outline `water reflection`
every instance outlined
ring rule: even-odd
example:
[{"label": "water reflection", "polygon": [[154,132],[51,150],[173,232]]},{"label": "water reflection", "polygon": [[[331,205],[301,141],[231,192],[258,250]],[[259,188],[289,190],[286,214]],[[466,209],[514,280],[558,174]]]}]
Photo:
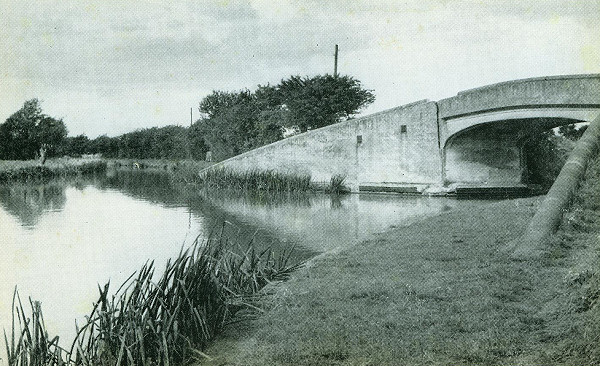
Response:
[{"label": "water reflection", "polygon": [[0,186],[0,205],[9,213],[19,220],[22,226],[29,228],[33,228],[45,211],[59,210],[63,208],[66,201],[66,197],[64,191],[65,187],[61,184],[17,184],[9,186]]},{"label": "water reflection", "polygon": [[18,220],[24,228],[33,229],[45,213],[55,211],[60,211],[64,208],[66,201],[65,191],[67,187],[73,187],[81,191],[86,187],[92,185],[97,185],[104,179],[104,175],[88,175],[90,176],[58,179],[41,182],[23,182],[5,183],[0,185],[0,206],[8,213]]},{"label": "water reflection", "polygon": [[253,195],[222,192],[201,191],[199,195],[204,201],[201,206],[212,206],[211,210],[224,212],[223,216],[262,230],[273,233],[283,242],[299,243],[308,250],[315,252],[321,252],[340,247],[346,247],[368,238],[374,234],[382,232],[392,227],[405,226],[427,217],[445,212],[459,206],[485,204],[484,202],[472,201],[467,203],[445,198],[435,197],[384,195],[351,195],[341,196],[318,194],[308,194],[301,196],[285,195],[270,197],[267,204]]},{"label": "water reflection", "polygon": [[129,196],[151,202],[167,206],[186,206],[187,199],[182,186],[174,184],[168,173],[157,171],[127,170],[110,170],[107,174],[106,178],[100,182],[99,187],[103,189],[110,189],[117,190]]}]

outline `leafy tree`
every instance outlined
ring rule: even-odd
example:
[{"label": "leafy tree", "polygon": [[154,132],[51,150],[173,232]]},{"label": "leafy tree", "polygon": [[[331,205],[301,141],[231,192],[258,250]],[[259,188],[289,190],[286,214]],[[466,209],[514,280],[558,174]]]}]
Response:
[{"label": "leafy tree", "polygon": [[223,159],[281,139],[284,127],[297,127],[301,132],[335,123],[350,118],[362,108],[375,100],[371,91],[362,88],[360,82],[348,76],[320,75],[311,78],[307,77],[293,76],[275,86],[268,85],[264,86],[259,85],[255,92],[244,90],[237,92],[215,91],[200,102],[199,109],[204,116],[197,124],[194,134],[203,137],[216,159]]},{"label": "leafy tree", "polygon": [[114,158],[118,157],[119,142],[118,138],[112,138],[105,135],[102,135],[90,141],[90,153],[100,154],[106,158]]},{"label": "leafy tree", "polygon": [[224,109],[213,117],[200,121],[200,132],[204,137],[210,147],[214,158],[220,160],[239,154],[254,147],[254,141],[256,138],[256,130],[255,125],[257,118],[257,111],[253,108],[253,104],[246,100],[246,101]]},{"label": "leafy tree", "polygon": [[214,91],[200,102],[199,111],[204,114],[208,118],[214,118],[231,108],[242,105],[246,105],[252,102],[254,98],[252,94],[249,90],[243,90],[239,92],[234,92]]},{"label": "leafy tree", "polygon": [[334,76],[327,74],[316,76],[311,78],[307,77],[294,76],[282,81],[278,89],[283,102],[291,112],[291,121],[300,128],[301,132],[311,129],[323,127],[350,118],[357,113],[364,107],[374,101],[375,97],[371,90],[362,89],[360,82],[349,76]]},{"label": "leafy tree", "polygon": [[62,120],[56,119],[43,114],[40,104],[39,99],[32,99],[25,102],[22,108],[9,117],[0,127],[0,159],[10,159],[21,160],[32,159],[39,156],[42,164],[46,161],[46,156],[55,154],[59,149],[67,135],[67,129]]},{"label": "leafy tree", "polygon": [[81,157],[82,155],[92,153],[91,146],[91,141],[86,135],[82,134],[74,137],[67,137],[64,145],[63,154],[74,157]]},{"label": "leafy tree", "polygon": [[189,153],[189,143],[186,128],[179,126],[164,126],[166,127],[151,129],[152,137],[152,147],[153,147],[150,158],[159,158],[182,159],[187,158]]},{"label": "leafy tree", "polygon": [[106,157],[114,157],[144,159],[181,159],[189,157],[190,151],[188,136],[188,129],[180,126],[166,126],[159,128],[155,127],[151,128],[138,130],[113,138],[102,136],[92,141],[92,152],[97,153],[101,153]]},{"label": "leafy tree", "polygon": [[36,146],[37,148],[39,145],[40,159],[43,165],[48,155],[54,155],[59,152],[64,141],[67,135],[67,130],[62,120],[58,120],[44,115],[39,122],[36,129],[35,139],[37,143]]}]

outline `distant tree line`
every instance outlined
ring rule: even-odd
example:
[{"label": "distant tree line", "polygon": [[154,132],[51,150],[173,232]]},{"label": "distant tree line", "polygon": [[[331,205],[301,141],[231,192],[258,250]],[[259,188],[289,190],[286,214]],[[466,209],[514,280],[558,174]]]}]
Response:
[{"label": "distant tree line", "polygon": [[375,99],[371,90],[362,89],[360,81],[348,76],[333,76],[328,74],[311,77],[294,76],[283,80],[277,85],[258,86],[256,91],[243,90],[234,92],[214,91],[200,101],[199,107],[202,117],[189,127],[171,126],[141,129],[115,137],[101,136],[90,140],[86,135],[67,137],[67,130],[63,121],[43,114],[38,99],[33,99],[25,102],[22,108],[0,125],[0,160],[22,160],[38,158],[45,160],[46,156],[79,156],[87,154],[99,154],[107,158],[163,159],[204,159],[210,149],[215,160],[221,160],[269,143],[282,139],[285,131],[303,132],[349,119]]},{"label": "distant tree line", "polygon": [[38,98],[25,102],[22,108],[9,117],[4,123],[0,124],[0,160],[26,160],[39,158],[43,163],[47,157],[62,156],[79,157],[86,154],[100,154],[104,157],[111,158],[162,159],[183,159],[187,158],[204,159],[207,148],[202,137],[198,135],[198,130],[177,126],[156,127],[138,130],[115,137],[109,137],[104,135],[91,139],[84,134],[72,137],[67,137],[67,129],[63,121],[43,114]]},{"label": "distant tree line", "polygon": [[[115,137],[110,137],[103,135],[91,140],[85,135],[80,135],[73,137],[67,137],[64,142],[63,147],[60,151],[60,155],[64,155],[77,157],[88,154],[101,154],[102,157],[110,158],[157,159],[184,159],[189,158],[198,160],[204,159],[207,149],[201,138],[190,136],[192,132],[190,128],[171,125],[170,126],[141,129]],[[197,142],[193,145],[191,141]]]}]

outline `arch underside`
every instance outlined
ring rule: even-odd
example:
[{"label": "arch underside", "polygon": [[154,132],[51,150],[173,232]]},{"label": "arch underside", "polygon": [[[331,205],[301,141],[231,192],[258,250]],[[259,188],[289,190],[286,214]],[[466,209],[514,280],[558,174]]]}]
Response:
[{"label": "arch underside", "polygon": [[445,145],[453,136],[480,125],[489,124],[501,123],[505,121],[515,121],[530,125],[531,121],[535,124],[545,123],[544,120],[549,121],[558,121],[559,124],[549,128],[557,127],[563,124],[568,124],[573,122],[564,123],[560,120],[569,121],[590,122],[600,113],[600,109],[596,108],[585,108],[564,106],[562,107],[542,108],[532,107],[515,107],[515,109],[475,113],[470,115],[463,116],[455,118],[451,117],[443,120],[444,127],[442,135],[441,147]]},{"label": "arch underside", "polygon": [[509,186],[522,184],[526,165],[523,148],[526,140],[540,132],[564,125],[588,121],[589,113],[584,114],[580,113],[576,114],[571,113],[562,115],[520,118],[515,118],[503,120],[492,120],[478,119],[478,123],[470,124],[453,134],[443,144],[443,167],[445,183]]}]

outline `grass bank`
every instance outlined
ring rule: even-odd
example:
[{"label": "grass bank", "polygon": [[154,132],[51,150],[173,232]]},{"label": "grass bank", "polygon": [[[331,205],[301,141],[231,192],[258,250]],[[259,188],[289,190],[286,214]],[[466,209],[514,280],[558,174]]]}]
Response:
[{"label": "grass bank", "polygon": [[86,174],[105,171],[107,166],[106,162],[99,160],[62,158],[48,160],[44,165],[40,165],[37,160],[21,161],[4,161],[0,160],[0,182],[19,181],[28,181],[53,178],[54,177],[78,175],[79,174]]},{"label": "grass bank", "polygon": [[13,302],[13,328],[5,338],[9,366],[26,365],[175,365],[188,364],[191,360],[206,357],[202,351],[223,326],[254,314],[260,309],[256,305],[266,284],[285,279],[299,265],[289,263],[289,256],[285,254],[276,256],[269,250],[256,252],[251,242],[246,251],[232,251],[227,240],[222,236],[200,242],[196,241],[192,247],[168,262],[164,271],[157,279],[154,275],[155,268],[152,262],[145,265],[114,292],[109,291],[110,283],[98,287],[100,294],[90,314],[77,328],[77,337],[69,344],[60,343],[58,337],[49,336],[45,326],[40,303],[31,300],[24,306],[16,290]]},{"label": "grass bank", "polygon": [[598,226],[600,169],[597,160],[590,168],[578,197],[541,261],[520,262],[511,260],[507,245],[521,234],[540,202],[539,197],[508,200],[469,210],[451,211],[408,227],[393,229],[340,253],[327,253],[311,261],[307,267],[295,273],[291,280],[277,287],[264,316],[242,326],[230,327],[218,341],[205,351],[214,359],[203,364],[218,365],[600,365],[598,353],[600,320],[598,302],[599,292],[599,256]]}]

